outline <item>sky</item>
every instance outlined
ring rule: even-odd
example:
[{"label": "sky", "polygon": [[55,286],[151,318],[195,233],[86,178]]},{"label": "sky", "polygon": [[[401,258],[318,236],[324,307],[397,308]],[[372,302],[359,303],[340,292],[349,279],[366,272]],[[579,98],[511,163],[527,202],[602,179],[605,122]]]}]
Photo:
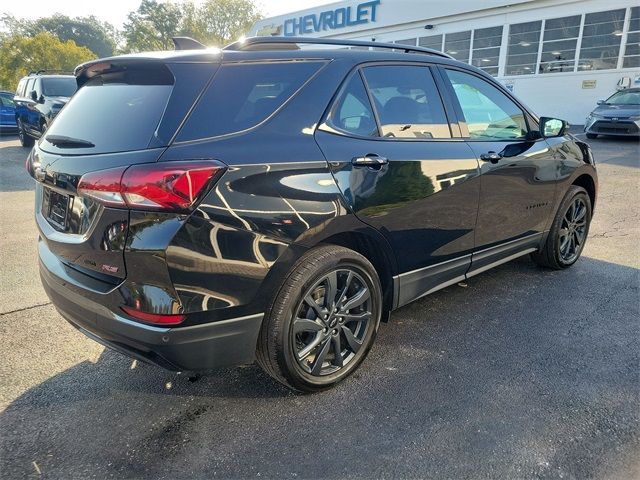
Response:
[{"label": "sky", "polygon": [[[7,13],[17,17],[33,19],[57,13],[61,13],[72,17],[94,15],[100,19],[111,23],[118,28],[122,26],[129,12],[136,9],[139,4],[139,0],[57,0],[31,0],[27,2],[13,1],[4,3],[0,8],[0,14]],[[334,0],[255,0],[264,16],[269,17],[333,2]],[[194,2],[199,4],[198,0]]]}]

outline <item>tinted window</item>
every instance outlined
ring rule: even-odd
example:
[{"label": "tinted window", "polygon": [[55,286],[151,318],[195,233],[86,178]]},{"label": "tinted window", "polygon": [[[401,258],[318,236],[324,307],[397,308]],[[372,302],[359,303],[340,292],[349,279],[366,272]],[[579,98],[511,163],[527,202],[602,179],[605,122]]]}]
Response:
[{"label": "tinted window", "polygon": [[331,112],[327,120],[327,124],[336,129],[352,134],[363,136],[378,136],[378,131],[375,119],[370,102],[360,76],[357,72],[351,76]]},{"label": "tinted window", "polygon": [[513,139],[524,138],[528,131],[523,111],[510,99],[494,86],[476,76],[455,70],[447,70],[447,74],[452,84],[465,119],[466,125],[462,125],[463,135],[478,139]]},{"label": "tinted window", "polygon": [[248,129],[262,122],[292,96],[324,63],[299,61],[294,62],[243,64],[229,64],[221,66],[209,87],[190,116],[185,126],[178,135],[177,141],[185,141],[218,136]]},{"label": "tinted window", "polygon": [[451,138],[449,126],[434,80],[428,67],[410,66],[376,66],[364,68],[365,77],[375,102],[380,122],[381,133],[384,137],[399,138],[427,139],[436,138]]},{"label": "tinted window", "polygon": [[[156,67],[152,70],[143,72],[130,71],[103,75],[91,80],[79,89],[48,129],[45,139],[53,135],[70,137],[92,143],[96,146],[86,149],[86,153],[102,153],[143,149],[147,147],[159,123],[173,87],[173,78],[164,67]],[[42,142],[41,147],[50,151],[68,151],[62,146],[58,148],[47,142]],[[74,152],[81,153],[79,148],[74,148]]]},{"label": "tinted window", "polygon": [[42,93],[46,96],[56,96],[69,97],[73,95],[77,89],[77,85],[75,77],[64,77],[60,78],[42,78]]}]

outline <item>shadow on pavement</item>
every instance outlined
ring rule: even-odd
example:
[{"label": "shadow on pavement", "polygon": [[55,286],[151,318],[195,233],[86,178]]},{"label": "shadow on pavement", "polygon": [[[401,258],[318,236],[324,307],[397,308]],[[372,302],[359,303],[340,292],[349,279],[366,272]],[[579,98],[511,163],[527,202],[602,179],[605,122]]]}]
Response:
[{"label": "shadow on pavement", "polygon": [[472,279],[467,288],[451,287],[395,312],[390,323],[382,328],[371,355],[352,379],[332,390],[314,395],[297,395],[276,384],[255,366],[217,371],[192,384],[186,377],[144,365],[131,369],[131,360],[107,350],[95,364],[83,362],[25,392],[0,415],[1,449],[0,470],[7,479],[34,475],[34,460],[43,473],[57,478],[98,477],[154,478],[251,477],[427,477],[446,478],[597,477],[626,470],[638,447],[638,296],[639,270],[583,257],[571,270],[560,272],[541,270],[524,258]]},{"label": "shadow on pavement", "polygon": [[31,190],[35,188],[34,182],[27,172],[24,166],[30,150],[17,144],[9,145],[3,141],[17,140],[17,136],[13,135],[0,135],[0,143],[0,168],[2,172],[0,176],[0,192],[9,192]]}]

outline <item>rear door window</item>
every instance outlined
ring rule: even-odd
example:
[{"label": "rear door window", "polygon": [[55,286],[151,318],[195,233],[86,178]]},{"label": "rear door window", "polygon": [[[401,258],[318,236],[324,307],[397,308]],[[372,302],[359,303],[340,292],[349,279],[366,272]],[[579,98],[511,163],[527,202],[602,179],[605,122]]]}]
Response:
[{"label": "rear door window", "polygon": [[23,96],[26,97],[31,98],[31,93],[34,89],[34,86],[35,78],[29,78],[26,85],[25,91]]},{"label": "rear door window", "polygon": [[218,136],[242,131],[256,126],[272,114],[291,97],[323,66],[325,62],[303,61],[232,64],[223,64],[177,137],[178,142]]},{"label": "rear door window", "polygon": [[331,128],[348,134],[367,137],[377,137],[379,133],[372,107],[361,77],[359,72],[354,72],[345,85],[337,101],[331,110],[326,122]]},{"label": "rear door window", "polygon": [[369,66],[362,70],[373,98],[378,115],[382,136],[388,138],[431,139],[451,138],[450,128],[440,96],[429,67],[406,65]]},{"label": "rear door window", "polygon": [[[91,154],[138,150],[147,148],[161,119],[173,88],[173,76],[163,65],[151,69],[138,71],[130,70],[104,74],[90,80],[80,88],[61,112],[47,131],[41,146],[44,150],[61,153],[76,153]],[[70,141],[59,140],[62,137],[69,137]]]},{"label": "rear door window", "polygon": [[24,96],[24,91],[25,89],[26,79],[24,78],[20,80],[16,91],[16,95],[19,96]]}]

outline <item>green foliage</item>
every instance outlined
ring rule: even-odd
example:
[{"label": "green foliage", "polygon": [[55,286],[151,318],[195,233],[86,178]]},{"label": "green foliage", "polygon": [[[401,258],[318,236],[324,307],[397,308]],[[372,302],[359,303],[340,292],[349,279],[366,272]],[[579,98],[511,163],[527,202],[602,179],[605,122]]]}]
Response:
[{"label": "green foliage", "polygon": [[63,42],[70,40],[74,41],[77,45],[88,48],[99,57],[112,56],[115,50],[118,34],[115,28],[110,24],[99,20],[93,16],[72,18],[65,15],[57,14],[50,17],[45,17],[35,20],[18,19],[6,14],[2,19],[5,29],[9,32],[8,36],[27,36],[32,37],[42,32],[48,32],[54,35]]},{"label": "green foliage", "polygon": [[182,17],[182,10],[177,4],[169,3],[160,3],[155,0],[142,0],[138,9],[128,15],[128,20],[124,26],[124,37],[126,42],[125,51],[130,52],[157,50],[167,50],[172,49],[172,37],[178,34]]},{"label": "green foliage", "polygon": [[[72,71],[75,66],[92,58],[110,56],[116,53],[122,53],[173,49],[172,36],[190,36],[208,46],[222,46],[238,39],[262,16],[252,0],[205,0],[196,4],[190,0],[179,3],[163,2],[156,0],[142,0],[138,8],[130,13],[121,33],[108,23],[99,20],[93,16],[73,18],[59,14],[34,20],[20,19],[6,13],[0,20],[0,86],[13,90],[18,80],[31,70],[56,69]],[[118,45],[120,37],[125,45]]]},{"label": "green foliage", "polygon": [[31,37],[16,35],[3,38],[0,47],[0,84],[2,88],[14,91],[20,78],[32,71],[43,70],[53,70],[72,71],[79,64],[97,57],[92,51],[85,47],[80,47],[71,40],[64,42],[60,41],[57,37],[47,32],[42,32]]},{"label": "green foliage", "polygon": [[252,0],[207,0],[197,5],[190,1],[179,4],[169,3],[160,3],[155,0],[142,0],[140,7],[135,11],[130,13],[124,26],[125,52],[134,52],[173,49],[172,36],[189,36],[208,46],[221,46],[236,40],[250,29],[254,22],[262,17]]},{"label": "green foliage", "polygon": [[254,2],[247,0],[207,0],[199,7],[185,8],[184,13],[182,35],[191,36],[207,46],[222,46],[237,40],[250,29],[253,24],[262,17]]}]

